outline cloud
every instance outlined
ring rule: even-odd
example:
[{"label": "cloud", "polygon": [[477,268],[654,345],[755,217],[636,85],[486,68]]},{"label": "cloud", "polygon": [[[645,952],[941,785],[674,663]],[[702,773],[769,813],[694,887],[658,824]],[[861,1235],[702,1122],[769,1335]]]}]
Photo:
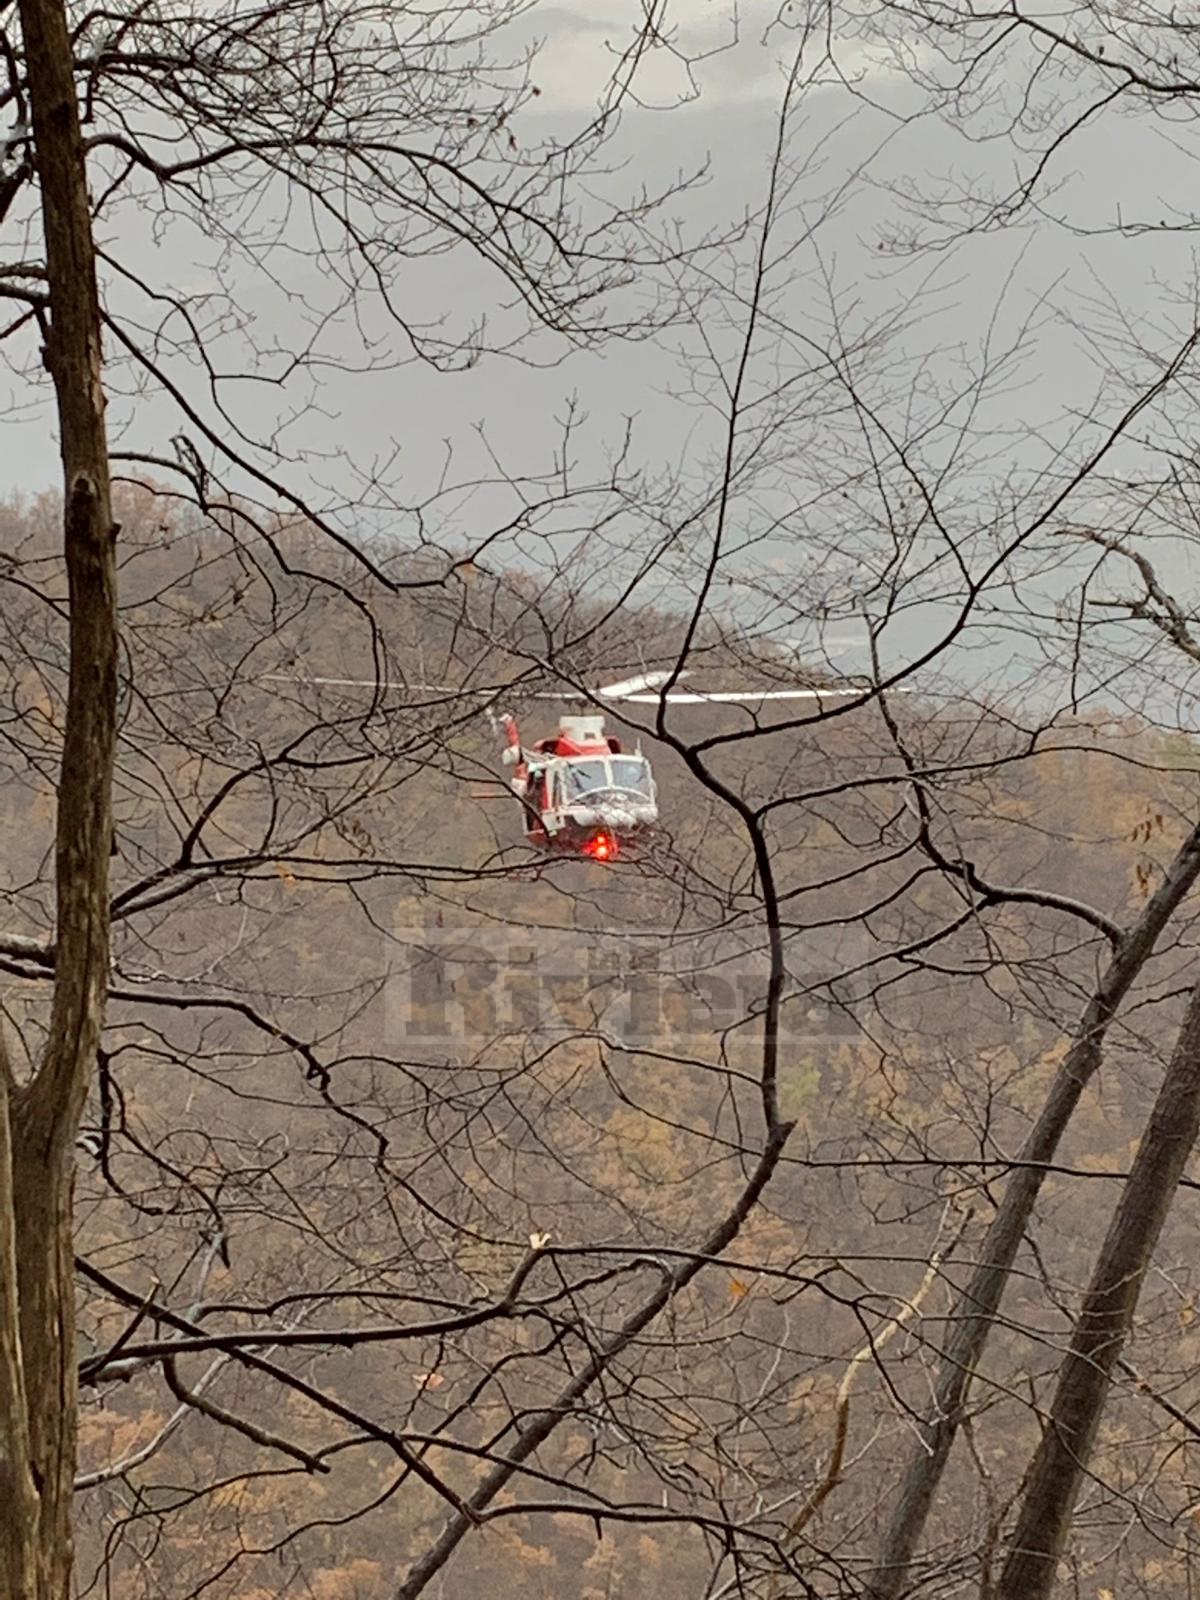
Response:
[{"label": "cloud", "polygon": [[[588,109],[600,103],[646,17],[641,6],[628,0],[602,0],[585,8],[569,3],[536,15],[543,43],[534,74],[542,94],[540,109]],[[638,103],[664,108],[695,99],[699,88],[706,91],[713,77],[712,64],[735,53],[736,30],[729,9],[700,0],[682,0],[679,11],[671,10],[668,36],[675,49],[663,43],[645,48],[637,65],[634,90]],[[698,62],[689,72],[688,61]]]},{"label": "cloud", "polygon": [[[780,16],[779,0],[755,0],[734,10],[727,0],[671,0],[661,27],[668,42],[643,50],[633,87],[637,103],[663,109],[694,101],[700,109],[776,101],[782,92],[785,71],[799,38],[793,30],[772,26]],[[533,14],[543,44],[534,74],[541,92],[539,111],[582,110],[597,106],[645,20],[645,5],[638,0],[562,0],[553,7]],[[828,65],[819,75],[814,90],[835,86],[839,74],[858,87],[879,88],[901,78],[889,49],[851,38],[835,43],[837,73]],[[817,69],[822,45],[814,42],[809,70]]]}]

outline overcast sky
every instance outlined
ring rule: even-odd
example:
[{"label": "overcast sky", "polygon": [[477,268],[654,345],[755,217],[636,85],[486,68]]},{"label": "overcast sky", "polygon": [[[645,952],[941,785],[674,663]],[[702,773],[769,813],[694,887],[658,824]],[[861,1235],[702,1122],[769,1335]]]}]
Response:
[{"label": "overcast sky", "polygon": [[[667,48],[649,52],[635,80],[639,97],[650,109],[627,108],[616,150],[629,165],[609,184],[613,194],[710,162],[712,177],[688,207],[693,221],[719,224],[762,199],[785,62],[795,41],[782,30],[767,31],[779,7],[753,0],[734,18],[725,0],[675,0],[670,13],[681,55],[706,56],[689,69]],[[831,84],[806,94],[794,147],[798,161],[819,148],[819,159],[800,186],[801,197],[814,200],[876,150],[860,184],[819,239],[837,282],[879,313],[903,303],[932,263],[897,264],[877,248],[902,216],[882,184],[902,178],[928,184],[1004,166],[1004,154],[969,146],[933,117],[900,126]],[[325,383],[321,402],[331,414],[313,433],[331,443],[340,428],[359,456],[385,451],[395,438],[412,436],[414,453],[477,418],[519,441],[543,410],[577,390],[596,414],[634,412],[673,380],[669,355],[619,349],[604,359],[583,355],[545,376],[524,374],[502,361],[463,376],[432,377],[427,369]],[[1073,292],[1094,292],[1097,274],[1126,304],[1137,305],[1152,266],[1187,258],[1161,241],[1086,241],[1047,226],[972,242],[946,262],[937,328],[925,327],[921,343],[944,345],[977,337],[1004,285],[1013,322],[1048,292],[1065,306]],[[542,95],[522,115],[518,134],[532,143],[549,124],[560,128],[592,109],[642,12],[632,0],[588,0],[587,4],[535,6],[518,31],[545,40],[535,76]],[[1074,175],[1075,212],[1095,220],[1147,204],[1148,193],[1187,192],[1191,159],[1129,119],[1116,119],[1077,141],[1060,176]],[[193,238],[180,229],[152,239],[137,209],[115,213],[116,242],[151,279],[202,288],[206,271]],[[43,422],[16,431],[11,416],[6,428],[5,475],[11,486],[37,487],[56,478],[53,444]],[[911,88],[884,64],[883,54],[851,43],[838,46],[838,62],[864,94],[901,112],[916,104]],[[1067,339],[1045,359],[1036,409],[1045,418],[1088,389],[1088,362],[1063,360]],[[468,264],[440,259],[432,276],[414,269],[414,282],[431,312],[440,299],[453,304],[471,275]],[[146,444],[178,424],[177,417],[138,406],[136,430]],[[286,318],[258,285],[244,291],[272,308],[275,336],[286,342]],[[131,408],[116,401],[114,422],[126,422]],[[802,316],[806,285],[799,282],[795,315]],[[11,401],[28,398],[10,387]]]},{"label": "overcast sky", "polygon": [[[969,183],[983,172],[999,179],[1012,170],[1011,151],[968,144],[934,116],[901,121],[916,104],[912,88],[875,53],[847,41],[838,48],[839,65],[856,82],[857,97],[834,83],[806,92],[793,145],[800,201],[813,206],[860,166],[862,173],[817,238],[821,266],[860,320],[900,312],[926,284],[926,310],[906,337],[914,372],[952,366],[986,337],[1000,341],[1040,307],[1099,324],[1117,308],[1130,318],[1159,323],[1163,341],[1178,318],[1162,293],[1162,282],[1186,286],[1194,267],[1187,237],[1087,237],[1035,216],[1028,227],[969,240],[951,252],[904,262],[880,247],[905,220],[889,184]],[[314,409],[286,434],[290,450],[318,449],[322,459],[293,467],[293,482],[326,505],[354,497],[350,459],[363,471],[398,449],[402,477],[417,502],[434,484],[449,439],[471,463],[477,422],[517,471],[544,463],[568,398],[575,395],[590,417],[587,449],[618,435],[625,415],[638,416],[642,457],[679,465],[695,435],[695,414],[672,397],[680,376],[668,341],[577,354],[549,370],[534,371],[507,360],[486,361],[469,374],[438,376],[422,365],[364,375],[326,374]],[[734,19],[724,0],[677,0],[671,14],[681,54],[703,58],[688,71],[668,48],[651,51],[636,84],[645,109],[627,108],[616,148],[626,169],[608,181],[612,193],[710,162],[710,179],[685,205],[691,223],[717,226],[761,201],[790,37],[771,25],[778,7],[753,0]],[[1119,116],[1080,135],[1055,177],[1063,183],[1050,207],[1084,225],[1102,226],[1120,215],[1153,216],[1189,199],[1194,169],[1189,149],[1133,118]],[[1013,387],[980,415],[993,437],[996,478],[1051,451],[1062,430],[1106,405],[1106,381],[1088,332],[1042,313],[1041,332]],[[586,4],[537,6],[521,26],[546,41],[534,76],[541,93],[516,128],[529,144],[594,107],[641,13],[629,0],[591,0]],[[110,241],[151,278],[200,288],[208,270],[202,243],[183,228],[153,235],[145,215],[131,207],[116,217]],[[57,466],[46,412],[23,414],[27,392],[10,384],[4,430],[4,488],[32,491],[55,483]],[[180,418],[167,401],[115,396],[111,416],[121,443],[165,454]],[[472,299],[479,279],[468,262],[443,260],[411,272],[413,302],[428,314]],[[829,318],[813,298],[815,250],[799,257],[788,319],[825,332]],[[283,347],[290,337],[286,306],[259,284],[246,282],[242,296]],[[278,396],[257,386],[243,396],[246,423],[261,422]],[[897,648],[914,648],[928,622],[917,619],[893,632]],[[1171,570],[1190,582],[1188,557],[1176,552]],[[1102,318],[1094,303],[1106,295],[1112,303]]]}]

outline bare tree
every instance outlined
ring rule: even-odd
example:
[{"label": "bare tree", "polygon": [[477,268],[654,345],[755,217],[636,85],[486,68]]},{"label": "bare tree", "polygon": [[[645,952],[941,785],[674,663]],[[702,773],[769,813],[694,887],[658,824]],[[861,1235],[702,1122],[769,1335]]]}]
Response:
[{"label": "bare tree", "polygon": [[[900,255],[953,246],[1034,219],[1084,239],[1108,233],[1126,237],[1191,227],[1188,205],[1165,195],[1152,216],[1139,210],[1140,196],[1122,195],[1098,183],[1071,188],[1065,163],[1093,128],[1107,129],[1113,111],[1127,113],[1123,126],[1150,147],[1159,119],[1170,114],[1172,140],[1189,141],[1194,117],[1190,37],[1147,10],[1120,11],[1088,2],[1050,20],[1016,8],[1001,18],[958,6],[891,6],[862,24],[876,45],[892,51],[899,70],[920,91],[922,110],[935,111],[978,149],[970,178],[909,177],[894,187],[907,214],[887,241]],[[1020,1155],[1032,1165],[1010,1176],[976,1266],[954,1302],[953,1322],[932,1394],[886,1523],[870,1592],[891,1598],[920,1581],[914,1562],[989,1339],[1002,1326],[1001,1306],[1022,1242],[1033,1225],[1037,1197],[1083,1089],[1099,1067],[1115,1013],[1104,1003],[1108,983],[1134,955],[1155,902],[1176,883],[1183,897],[1193,885],[1193,832],[1174,861],[1184,880],[1168,869],[1136,924],[1121,931],[1068,1054]],[[1094,606],[1151,623],[1164,644],[1190,655],[1186,605],[1170,594],[1145,558],[1122,542],[1152,531],[1176,539],[1190,516],[1177,514],[1188,494],[1179,472],[1172,402],[1166,401],[1159,436],[1140,436],[1122,462],[1095,475],[1087,508],[1058,534],[1068,567],[1073,536],[1131,556],[1146,590],[1131,606],[1096,593],[1109,573],[1078,576],[1077,641],[1090,653],[1103,627]],[[1190,284],[1166,268],[1168,286],[1155,318],[1123,305],[1115,289],[1080,311],[1110,383],[1124,359],[1144,359],[1165,329],[1192,324]],[[1110,667],[1137,678],[1165,655],[1110,627]],[[1014,1558],[1003,1582],[1023,1583],[1032,1573]],[[1094,1391],[1090,1427],[1098,1427],[1104,1398]],[[1189,696],[1188,674],[1177,664],[1167,669]],[[1003,151],[1005,171],[999,178],[993,155]],[[1015,1537],[1029,1545],[1028,1519]],[[1089,314],[1100,310],[1103,332]]]},{"label": "bare tree", "polygon": [[[62,3],[30,0],[0,35],[8,81],[0,101],[17,119],[5,143],[0,216],[19,244],[3,273],[3,295],[25,309],[4,332],[11,347],[35,334],[30,371],[43,361],[54,386],[64,471],[63,526],[69,659],[57,799],[53,937],[40,942],[18,932],[5,941],[19,971],[42,968],[54,986],[45,1036],[32,1071],[19,1077],[3,1056],[3,1391],[4,1591],[22,1600],[65,1595],[70,1587],[76,1420],[72,1185],[76,1134],[93,1075],[110,987],[112,792],[117,710],[116,558],[105,406],[123,360],[139,388],[148,377],[166,391],[201,444],[181,437],[173,465],[203,507],[215,503],[207,451],[299,509],[306,501],[242,451],[275,450],[268,433],[250,441],[227,410],[214,357],[219,335],[184,298],[166,290],[188,357],[200,352],[210,379],[211,416],[202,418],[169,368],[174,335],[143,334],[118,305],[127,287],[153,305],[163,290],[106,256],[107,303],[98,294],[96,235],[114,201],[148,182],[165,212],[185,195],[202,232],[261,261],[257,245],[220,214],[230,193],[235,211],[259,184],[283,182],[312,201],[311,261],[329,263],[338,254],[383,290],[406,241],[419,251],[462,239],[510,281],[534,319],[573,338],[634,327],[621,314],[589,324],[587,305],[627,284],[634,250],[599,246],[596,223],[564,229],[561,184],[603,144],[607,114],[579,144],[523,170],[507,118],[535,89],[519,61],[492,98],[479,60],[453,61],[454,39],[429,18],[409,59],[398,25],[365,8],[281,7],[181,17],[149,8],[127,16],[90,16],[72,28]],[[413,350],[435,362],[475,358],[480,340],[427,335],[395,316]],[[200,830],[239,780],[232,776],[185,841],[173,876],[187,878]],[[468,174],[470,153],[486,167],[506,143],[509,189]],[[469,51],[506,13],[465,22],[459,42]],[[606,221],[635,231],[647,214],[646,203]],[[326,535],[351,548],[328,512],[308,513]],[[225,192],[226,168],[246,179],[248,161],[258,174]],[[150,900],[172,897],[161,872]],[[102,372],[102,341],[117,358]]]},{"label": "bare tree", "polygon": [[1194,989],[1172,1058],[1090,1283],[1040,1444],[1030,1468],[997,1594],[1007,1600],[1020,1596],[1039,1598],[1051,1593],[1079,1491],[1103,1413],[1106,1393],[1132,1326],[1138,1299],[1168,1212],[1200,1132],[1200,992]]},{"label": "bare tree", "polygon": [[[857,162],[832,182],[804,158],[803,112],[829,80],[819,14],[793,52],[752,223],[699,255],[654,239],[647,208],[564,203],[615,127],[626,76],[583,138],[527,161],[507,144],[511,118],[537,86],[522,57],[494,101],[472,49],[507,13],[431,18],[306,6],[84,20],[72,39],[99,220],[124,198],[223,240],[215,271],[232,317],[245,265],[288,271],[252,206],[303,194],[316,221],[298,253],[339,282],[302,353],[238,352],[238,372],[291,380],[347,347],[326,333],[370,302],[409,353],[443,366],[479,353],[483,335],[416,327],[398,308],[399,262],[461,240],[518,292],[498,345],[534,326],[577,342],[661,326],[631,313],[629,271],[647,274],[685,350],[670,382],[695,425],[682,460],[650,465],[633,430],[592,470],[570,407],[551,461],[413,488],[380,467],[321,499],[293,480],[274,421],[240,411],[224,354],[245,335],[104,245],[109,382],[165,391],[182,419],[171,443],[122,438],[122,658],[106,1025],[79,1059],[95,1082],[79,1143],[80,1578],[155,1597],[264,1589],[367,1594],[494,1593],[499,1572],[595,1571],[594,1593],[658,1559],[663,1594],[830,1595],[919,1580],[914,1543],[878,1561],[879,1485],[921,1431],[913,1541],[940,1486],[949,1533],[929,1567],[943,1587],[990,1581],[1012,1496],[1011,1459],[1061,1360],[1044,1327],[1071,1325],[1100,1186],[1127,1182],[1119,1154],[1142,1108],[1113,1113],[1098,1170],[1061,1153],[1108,1060],[1158,1062],[1193,930],[1187,897],[1200,867],[1191,748],[1148,686],[1186,687],[1186,607],[1148,577],[1136,612],[1168,657],[1090,624],[1098,571],[1125,559],[1118,516],[1100,516],[1134,436],[1154,435],[1193,379],[1194,328],[1129,360],[1122,383],[1042,437],[1040,421],[999,468],[991,422],[1008,413],[1035,317],[936,368],[935,287],[874,315],[837,282],[821,233],[866,174]],[[826,697],[796,708],[598,704],[656,756],[666,825],[650,851],[609,871],[528,854],[480,710],[545,714],[539,696],[653,668],[676,684],[811,685]],[[39,830],[62,742],[68,608],[38,506],[6,511],[4,759],[23,798],[5,855],[12,926],[0,939],[16,1085],[55,1038],[44,1000],[65,969]],[[59,313],[34,240],[0,284],[20,308],[10,350]],[[996,628],[1030,650],[1026,682],[968,674]],[[1140,1356],[1159,1456],[1188,1403]],[[7,215],[27,222],[39,165],[18,128]],[[534,951],[572,951],[552,972],[553,1016],[521,987]],[[1076,1231],[1056,1255],[1038,1216],[1049,1194]],[[13,109],[29,94],[27,50],[5,52]],[[863,645],[852,682],[831,660],[842,629]],[[957,1432],[976,1476],[938,1480]],[[23,1405],[13,1346],[3,1347],[5,1404]],[[1109,805],[1099,817],[1078,774],[1104,773]],[[488,826],[475,788],[510,807]]]},{"label": "bare tree", "polygon": [[1114,952],[1102,976],[1008,1183],[995,1217],[982,1242],[979,1263],[956,1303],[953,1332],[943,1358],[931,1419],[924,1426],[900,1489],[878,1564],[870,1580],[870,1592],[891,1597],[902,1592],[909,1581],[909,1569],[952,1446],[964,1416],[964,1405],[1041,1187],[1054,1162],[1061,1138],[1086,1086],[1102,1064],[1104,1039],[1123,1000],[1151,955],[1159,937],[1200,875],[1200,830],[1192,830],[1136,924],[1116,936]]},{"label": "bare tree", "polygon": [[45,274],[51,309],[44,356],[54,384],[64,478],[63,551],[70,593],[69,679],[63,732],[55,842],[56,913],[53,999],[45,1044],[34,1074],[19,1085],[0,1050],[0,1215],[5,1335],[0,1491],[6,1503],[0,1581],[15,1600],[44,1600],[67,1594],[71,1575],[75,1445],[73,1184],[74,1144],[104,1020],[109,968],[108,875],[112,830],[111,789],[116,720],[117,644],[115,553],[101,361],[102,332],[85,165],[66,17],[62,5],[33,0],[21,6],[29,103],[45,233]]}]

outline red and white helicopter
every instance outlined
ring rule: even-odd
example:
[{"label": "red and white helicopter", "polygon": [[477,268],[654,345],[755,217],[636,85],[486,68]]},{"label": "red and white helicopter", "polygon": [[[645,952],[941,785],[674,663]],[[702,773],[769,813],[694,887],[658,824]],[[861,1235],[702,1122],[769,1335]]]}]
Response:
[{"label": "red and white helicopter", "polygon": [[[638,745],[627,751],[619,739],[606,733],[603,714],[594,708],[607,704],[741,704],[753,707],[765,702],[794,700],[829,701],[870,695],[868,683],[847,679],[839,686],[727,691],[663,688],[687,679],[687,672],[654,671],[582,693],[539,690],[524,693],[524,698],[573,702],[574,710],[561,716],[556,734],[523,745],[514,715],[487,713],[493,728],[505,735],[504,764],[515,769],[510,786],[523,808],[527,843],[546,853],[582,855],[603,862],[615,859],[624,848],[646,840],[659,822],[657,791],[650,763]],[[314,686],[355,687],[437,693],[484,693],[443,685],[316,677],[304,680]]]},{"label": "red and white helicopter", "polygon": [[[628,752],[618,738],[606,734],[603,715],[589,708],[562,715],[556,734],[523,746],[515,717],[508,712],[490,718],[507,740],[502,760],[516,769],[511,785],[524,810],[526,838],[534,847],[547,852],[579,854],[601,861],[614,860],[624,847],[644,841],[659,823],[657,793],[651,766],[639,745]],[[755,705],[768,701],[808,699],[818,701],[860,696],[869,691],[861,684],[838,687],[732,691],[662,690],[665,684],[687,678],[687,673],[650,672],[596,689],[588,698],[601,703],[732,703]],[[541,691],[535,698],[580,701],[579,695]]]}]

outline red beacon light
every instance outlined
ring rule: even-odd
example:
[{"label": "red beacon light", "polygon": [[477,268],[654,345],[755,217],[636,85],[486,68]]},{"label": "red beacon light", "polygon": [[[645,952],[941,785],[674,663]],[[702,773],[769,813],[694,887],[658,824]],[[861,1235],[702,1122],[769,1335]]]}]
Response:
[{"label": "red beacon light", "polygon": [[615,839],[602,832],[597,834],[583,846],[584,853],[599,861],[607,861],[613,859],[617,853],[617,847]]}]

